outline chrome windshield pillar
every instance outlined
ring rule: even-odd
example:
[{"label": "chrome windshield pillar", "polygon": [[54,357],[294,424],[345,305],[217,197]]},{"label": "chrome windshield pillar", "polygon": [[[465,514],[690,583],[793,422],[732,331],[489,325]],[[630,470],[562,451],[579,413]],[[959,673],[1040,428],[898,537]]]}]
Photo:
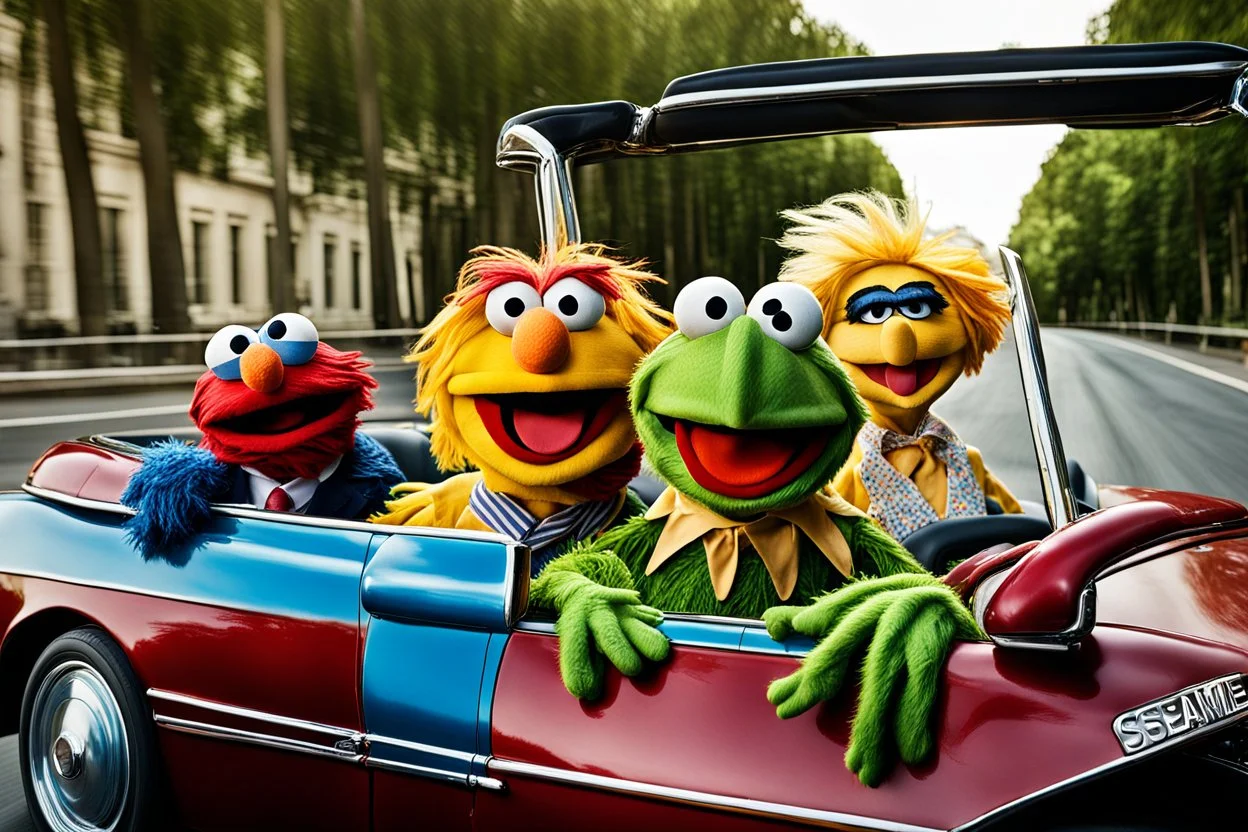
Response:
[{"label": "chrome windshield pillar", "polygon": [[999,250],[1011,298],[1013,332],[1015,339],[1025,400],[1041,477],[1045,505],[1052,527],[1057,530],[1077,517],[1075,498],[1070,488],[1065,455],[1053,411],[1047,381],[1047,375],[1041,343],[1037,316],[1021,257],[1011,249],[1001,245]]},{"label": "chrome windshield pillar", "polygon": [[500,167],[530,173],[535,177],[536,197],[542,242],[545,250],[554,251],[566,244],[580,241],[581,236],[571,178],[571,158],[558,153],[549,141],[537,131],[526,125],[513,125],[500,138],[497,150],[497,163]]},{"label": "chrome windshield pillar", "polygon": [[1236,81],[1233,87],[1230,102],[1230,106],[1233,111],[1244,117],[1248,118],[1248,70],[1246,70]]}]

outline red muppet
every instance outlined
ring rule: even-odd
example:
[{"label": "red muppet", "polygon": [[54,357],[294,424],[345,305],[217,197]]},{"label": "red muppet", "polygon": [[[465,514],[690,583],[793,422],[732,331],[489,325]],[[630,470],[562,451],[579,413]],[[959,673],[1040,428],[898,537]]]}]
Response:
[{"label": "red muppet", "polygon": [[142,465],[133,476],[121,500],[137,512],[126,524],[129,538],[145,557],[166,553],[186,543],[209,519],[211,503],[239,504],[261,509],[361,520],[382,508],[390,487],[403,478],[388,450],[358,430],[360,412],[373,408],[372,392],[377,386],[359,352],[342,352],[321,342],[315,326],[305,316],[283,312],[255,330],[239,325],[226,326],[212,337],[204,354],[209,370],[198,379],[189,414],[203,436],[198,447],[172,441],[154,444],[144,452]]}]

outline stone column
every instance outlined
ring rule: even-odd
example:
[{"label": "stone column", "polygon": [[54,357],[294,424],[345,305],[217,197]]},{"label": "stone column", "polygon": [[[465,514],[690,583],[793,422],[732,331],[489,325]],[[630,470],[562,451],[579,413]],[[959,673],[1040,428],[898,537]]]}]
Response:
[{"label": "stone column", "polygon": [[[26,244],[25,190],[24,186],[20,65],[20,48],[23,26],[19,21],[0,12],[0,303],[19,307],[23,294],[23,274]],[[11,337],[11,333],[0,333],[0,338]]]}]

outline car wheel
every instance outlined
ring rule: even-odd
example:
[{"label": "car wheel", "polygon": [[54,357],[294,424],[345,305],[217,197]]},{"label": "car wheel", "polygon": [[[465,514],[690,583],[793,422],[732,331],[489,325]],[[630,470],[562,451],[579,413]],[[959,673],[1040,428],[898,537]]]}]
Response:
[{"label": "car wheel", "polygon": [[22,781],[34,826],[44,832],[135,832],[152,827],[156,811],[158,765],[153,723],[140,684],[120,647],[97,628],[85,627],[67,633],[50,644],[37,661],[24,691],[19,736]]}]

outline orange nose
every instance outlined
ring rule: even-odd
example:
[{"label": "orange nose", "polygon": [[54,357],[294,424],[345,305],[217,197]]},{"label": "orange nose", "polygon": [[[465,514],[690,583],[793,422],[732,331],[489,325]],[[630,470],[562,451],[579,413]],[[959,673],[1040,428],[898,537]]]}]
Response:
[{"label": "orange nose", "polygon": [[515,326],[512,336],[512,350],[515,360],[526,371],[537,374],[546,374],[558,371],[566,362],[570,353],[570,337],[567,327],[554,313],[543,307],[536,307],[525,312]]},{"label": "orange nose", "polygon": [[282,386],[284,374],[284,367],[278,354],[270,347],[264,344],[256,343],[249,346],[241,356],[240,365],[242,380],[252,390],[263,393],[272,393]]}]

